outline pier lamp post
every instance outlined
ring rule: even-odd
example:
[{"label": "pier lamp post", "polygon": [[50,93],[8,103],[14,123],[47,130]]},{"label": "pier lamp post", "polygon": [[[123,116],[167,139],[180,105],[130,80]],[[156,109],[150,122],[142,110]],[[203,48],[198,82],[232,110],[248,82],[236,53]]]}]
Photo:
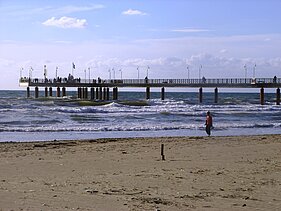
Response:
[{"label": "pier lamp post", "polygon": [[187,67],[187,74],[189,80],[190,78],[190,70],[188,65]]},{"label": "pier lamp post", "polygon": [[147,72],[146,76],[148,79],[148,73],[150,69],[149,65],[148,67],[147,65]]},{"label": "pier lamp post", "polygon": [[33,69],[34,68],[30,67],[29,72],[29,77],[31,80],[32,77],[32,73]]},{"label": "pier lamp post", "polygon": [[115,81],[115,70],[113,66],[112,70],[113,72],[113,78]]},{"label": "pier lamp post", "polygon": [[89,84],[90,82],[91,72],[90,74],[91,69],[92,68],[88,67],[89,79]]},{"label": "pier lamp post", "polygon": [[253,78],[255,78],[256,74],[256,63],[253,68]]},{"label": "pier lamp post", "polygon": [[84,69],[85,79],[85,84],[86,82],[86,69]]},{"label": "pier lamp post", "polygon": [[122,69],[119,69],[121,77],[121,81],[122,79]]},{"label": "pier lamp post", "polygon": [[137,72],[138,74],[137,75],[139,80],[139,65],[137,68]]},{"label": "pier lamp post", "polygon": [[245,80],[247,77],[247,67],[245,63],[244,67],[245,73]]},{"label": "pier lamp post", "polygon": [[108,69],[109,77],[110,81],[111,79],[111,69]]},{"label": "pier lamp post", "polygon": [[20,70],[20,80],[22,77],[23,67],[21,67]]},{"label": "pier lamp post", "polygon": [[74,62],[72,62],[72,75],[74,78],[74,71],[76,68],[76,64],[75,66]]},{"label": "pier lamp post", "polygon": [[58,67],[56,67],[56,79],[58,76]]},{"label": "pier lamp post", "polygon": [[44,65],[44,71],[43,76],[44,74],[44,79],[48,78],[47,77],[47,67],[48,66]]},{"label": "pier lamp post", "polygon": [[200,64],[199,71],[199,81],[201,78],[202,64],[201,66]]}]

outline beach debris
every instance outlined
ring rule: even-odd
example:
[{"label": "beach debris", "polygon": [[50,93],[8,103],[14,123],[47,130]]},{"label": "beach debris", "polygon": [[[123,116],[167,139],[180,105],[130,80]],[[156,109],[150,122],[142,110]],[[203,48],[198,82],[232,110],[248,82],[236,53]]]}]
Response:
[{"label": "beach debris", "polygon": [[128,190],[127,190],[123,188],[119,189],[110,189],[107,191],[103,192],[103,194],[108,195],[137,195],[142,193],[144,192],[136,189]]},{"label": "beach debris", "polygon": [[141,198],[137,198],[134,200],[139,200],[146,203],[153,204],[171,205],[175,204],[171,201],[158,197],[139,197]]},{"label": "beach debris", "polygon": [[94,194],[98,193],[98,190],[90,189],[86,189],[85,192],[87,193]]}]

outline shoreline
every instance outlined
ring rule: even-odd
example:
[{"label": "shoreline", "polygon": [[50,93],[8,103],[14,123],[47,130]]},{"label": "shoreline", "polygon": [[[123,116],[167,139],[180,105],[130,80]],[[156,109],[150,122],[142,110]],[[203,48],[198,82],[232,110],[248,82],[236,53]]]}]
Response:
[{"label": "shoreline", "polygon": [[[42,142],[58,140],[87,140],[91,139],[95,140],[99,139],[110,138],[148,138],[173,137],[191,137],[195,136],[202,137],[206,137],[206,133],[204,128],[198,128],[200,129],[188,130],[184,129],[176,130],[136,131],[101,131],[97,132],[85,131],[80,131],[72,132],[74,131],[58,132],[19,132],[15,133],[11,132],[1,132],[0,143],[7,142],[27,142],[40,141]],[[223,136],[226,137],[230,136],[265,135],[281,135],[281,131],[277,131],[270,128],[259,128],[259,131],[255,128],[245,128],[247,129],[239,128],[234,128],[226,130],[212,130],[212,136],[217,137]]]},{"label": "shoreline", "polygon": [[[72,140],[41,142],[0,142],[0,210],[119,210],[242,210],[278,210],[281,205],[281,155],[281,134],[277,135],[237,136],[213,136],[209,137],[197,136],[184,137],[132,138],[112,138],[88,140]],[[161,147],[164,143],[164,149],[165,161],[161,157]]]},{"label": "shoreline", "polygon": [[247,138],[251,137],[252,138],[257,137],[255,138],[266,137],[275,137],[280,138],[280,142],[281,140],[281,134],[259,134],[255,135],[229,135],[215,136],[213,135],[209,136],[205,135],[191,136],[157,136],[153,137],[155,136],[148,137],[150,136],[136,137],[122,137],[110,138],[112,137],[106,138],[95,138],[91,139],[87,138],[83,139],[69,139],[55,140],[57,139],[52,140],[22,141],[0,141],[0,145],[3,144],[41,144],[50,145],[54,144],[55,145],[71,143],[75,142],[76,143],[95,143],[121,142],[133,140],[148,140],[146,139],[158,141],[164,139],[168,140],[173,139],[173,140],[177,139],[181,140],[186,139],[196,140],[205,139],[210,139],[219,138],[217,139],[226,138],[233,138],[238,137],[243,138]]}]

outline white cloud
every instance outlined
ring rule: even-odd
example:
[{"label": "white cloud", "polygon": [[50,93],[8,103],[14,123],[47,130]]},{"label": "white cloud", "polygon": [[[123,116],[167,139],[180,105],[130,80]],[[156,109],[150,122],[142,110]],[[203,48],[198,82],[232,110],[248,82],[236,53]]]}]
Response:
[{"label": "white cloud", "polygon": [[221,49],[219,52],[222,54],[227,53],[227,50],[225,49]]},{"label": "white cloud", "polygon": [[20,6],[8,7],[0,7],[1,18],[6,21],[10,21],[11,19],[20,20],[24,20],[32,18],[39,16],[43,16],[47,15],[52,16],[63,16],[74,13],[82,12],[86,12],[98,10],[105,8],[105,6],[101,4],[93,4],[89,5],[79,6],[74,5],[70,5],[59,7],[48,6],[40,7],[34,7],[27,5],[24,7]]},{"label": "white cloud", "polygon": [[[0,66],[1,74],[6,76],[0,79],[0,89],[14,89],[18,87],[19,69],[23,67],[23,75],[28,76],[28,71],[31,65],[34,68],[33,77],[43,77],[43,65],[47,63],[48,71],[48,77],[55,77],[56,67],[59,66],[59,75],[63,77],[68,75],[71,70],[71,65],[74,61],[76,65],[75,77],[84,78],[84,70],[91,66],[91,77],[95,78],[100,77],[105,79],[109,77],[108,68],[118,70],[122,68],[123,78],[137,78],[137,67],[139,66],[140,74],[140,78],[144,78],[147,70],[147,66],[150,66],[149,78],[187,78],[187,65],[189,65],[190,71],[190,78],[198,78],[198,71],[201,64],[203,66],[201,76],[208,78],[240,78],[245,76],[244,66],[246,63],[248,77],[252,77],[254,64],[256,64],[256,77],[267,77],[271,78],[275,75],[279,78],[281,73],[280,69],[281,63],[280,55],[281,35],[267,35],[229,36],[231,37],[202,37],[198,36],[163,39],[151,39],[119,43],[118,41],[110,40],[97,40],[93,41],[71,42],[60,40],[55,42],[33,43],[26,43],[7,41],[0,41]],[[263,42],[267,38],[271,38],[271,42]],[[116,76],[120,77],[120,73],[116,71]],[[47,60],[52,62],[48,64]]]},{"label": "white cloud", "polygon": [[8,59],[0,58],[0,65],[3,66],[7,67],[8,66],[14,65],[16,62],[12,60]]},{"label": "white cloud", "polygon": [[148,15],[146,13],[139,10],[128,9],[127,11],[123,11],[122,14],[125,15]]},{"label": "white cloud", "polygon": [[57,19],[54,17],[51,18],[42,23],[43,25],[48,26],[53,26],[61,28],[84,28],[87,24],[87,23],[86,19],[80,19],[69,17],[64,16],[59,19]]}]

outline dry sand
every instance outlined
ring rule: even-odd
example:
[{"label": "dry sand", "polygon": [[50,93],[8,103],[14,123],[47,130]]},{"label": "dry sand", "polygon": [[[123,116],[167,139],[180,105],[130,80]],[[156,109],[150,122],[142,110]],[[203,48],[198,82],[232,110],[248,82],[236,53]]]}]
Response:
[{"label": "dry sand", "polygon": [[[262,136],[212,137],[148,138],[120,139],[104,139],[89,141],[69,141],[18,143],[0,143],[0,210],[126,210],[281,210],[281,135],[264,135]],[[161,144],[164,144],[165,161],[162,160],[160,154]]]}]

